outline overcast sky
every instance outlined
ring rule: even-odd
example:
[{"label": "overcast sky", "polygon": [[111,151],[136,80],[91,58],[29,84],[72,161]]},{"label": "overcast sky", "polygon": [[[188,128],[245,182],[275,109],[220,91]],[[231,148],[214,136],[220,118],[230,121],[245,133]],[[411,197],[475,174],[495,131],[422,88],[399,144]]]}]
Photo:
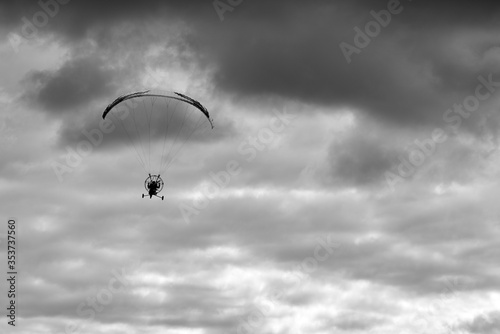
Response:
[{"label": "overcast sky", "polygon": [[[0,326],[2,333],[137,333],[208,334],[231,333],[293,334],[354,333],[390,334],[421,333],[500,333],[499,204],[500,5],[491,1],[342,1],[253,0],[125,1],[37,0],[0,3],[0,191],[2,271],[6,272],[6,218],[15,217],[18,223],[18,284],[16,328],[8,325],[4,314]],[[164,175],[163,199],[141,199],[146,175],[129,143],[112,124],[104,130],[100,114],[118,95],[149,88],[186,93],[204,104],[214,119],[215,128],[188,139]],[[7,306],[5,279],[1,279],[2,310]],[[84,135],[96,132],[94,144]]]}]

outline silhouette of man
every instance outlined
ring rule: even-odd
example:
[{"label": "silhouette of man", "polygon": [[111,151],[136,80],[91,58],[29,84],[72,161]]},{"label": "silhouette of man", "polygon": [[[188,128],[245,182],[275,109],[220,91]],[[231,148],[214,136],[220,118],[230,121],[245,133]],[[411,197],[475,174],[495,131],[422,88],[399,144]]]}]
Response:
[{"label": "silhouette of man", "polygon": [[148,186],[149,187],[149,191],[150,195],[155,195],[158,187],[158,185],[156,181],[151,181]]}]

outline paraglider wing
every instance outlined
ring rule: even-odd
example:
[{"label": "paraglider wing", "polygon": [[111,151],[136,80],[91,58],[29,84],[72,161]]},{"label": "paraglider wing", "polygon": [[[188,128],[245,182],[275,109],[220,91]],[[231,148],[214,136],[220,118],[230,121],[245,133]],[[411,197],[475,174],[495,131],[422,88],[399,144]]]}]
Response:
[{"label": "paraglider wing", "polygon": [[132,93],[131,94],[123,95],[114,100],[112,103],[107,106],[102,116],[103,120],[106,117],[110,110],[120,103],[126,100],[136,97],[143,96],[149,92],[149,90],[145,91]]},{"label": "paraglider wing", "polygon": [[198,101],[186,95],[177,92],[173,92],[180,97],[166,95],[160,94],[150,94],[148,90],[140,92],[136,92],[129,94],[121,96],[116,99],[110,104],[106,108],[102,116],[103,119],[105,119],[108,113],[116,106],[122,102],[133,98],[150,96],[151,97],[159,97],[168,98],[176,100],[187,103],[192,105],[201,111],[206,117],[210,123],[212,128],[214,128],[213,121],[210,117],[208,110]]},{"label": "paraglider wing", "polygon": [[[101,118],[106,119],[110,116],[119,123],[130,142],[130,146],[136,153],[139,162],[147,173],[163,174],[193,134],[199,135],[204,130],[213,129],[214,125],[207,108],[198,101],[186,95],[176,92],[169,92],[149,90],[143,90],[119,96],[105,108]],[[131,103],[126,103],[127,116],[123,117],[121,105],[129,99]],[[156,160],[160,161],[156,165]]]},{"label": "paraglider wing", "polygon": [[213,123],[211,119],[208,111],[201,103],[196,100],[185,95],[177,92],[174,93],[180,96],[184,99],[185,102],[189,103],[197,108],[205,114],[205,115],[209,120],[213,129]]}]

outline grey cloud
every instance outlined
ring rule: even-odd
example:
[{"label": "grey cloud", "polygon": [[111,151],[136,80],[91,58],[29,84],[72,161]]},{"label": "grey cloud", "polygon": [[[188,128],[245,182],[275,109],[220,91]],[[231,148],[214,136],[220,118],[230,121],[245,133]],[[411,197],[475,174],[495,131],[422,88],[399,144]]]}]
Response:
[{"label": "grey cloud", "polygon": [[[219,88],[235,94],[255,96],[275,94],[320,104],[335,106],[353,106],[384,120],[404,124],[442,122],[440,113],[447,109],[458,95],[470,94],[477,75],[489,70],[486,64],[470,68],[463,59],[448,51],[454,39],[448,37],[451,32],[464,46],[456,51],[466,51],[481,60],[489,47],[499,43],[492,40],[478,43],[460,32],[466,27],[472,29],[486,26],[486,31],[493,32],[496,26],[493,19],[498,13],[498,5],[488,1],[476,3],[472,7],[469,2],[400,2],[405,9],[356,57],[352,64],[347,64],[338,45],[341,41],[353,42],[355,26],[362,26],[371,19],[370,11],[386,9],[387,1],[368,2],[364,1],[331,3],[322,1],[312,3],[294,2],[256,2],[241,4],[231,15],[236,19],[220,22],[211,3],[202,2],[185,4],[177,1],[163,2],[152,1],[147,4],[136,5],[132,2],[109,2],[104,3],[91,2],[79,3],[73,2],[65,6],[47,29],[73,41],[80,40],[96,28],[108,32],[125,21],[145,20],[151,23],[168,22],[170,17],[180,17],[189,30],[182,37],[183,42],[193,50],[199,64],[214,70],[214,81]],[[422,28],[419,22],[424,16],[427,24]],[[448,25],[446,31],[440,31],[444,24]]]},{"label": "grey cloud", "polygon": [[99,59],[95,58],[74,58],[65,63],[62,67],[55,71],[41,71],[32,73],[24,80],[28,90],[25,96],[33,103],[43,108],[52,114],[69,113],[78,111],[81,106],[87,104],[93,100],[107,95],[113,91],[114,81],[116,79],[115,74],[111,69],[106,68],[106,64]]},{"label": "grey cloud", "polygon": [[492,311],[491,313],[479,315],[469,322],[464,324],[462,324],[461,328],[466,330],[471,333],[478,334],[496,334],[500,333],[500,312],[496,311]]},{"label": "grey cloud", "polygon": [[[263,152],[230,184],[237,190],[264,188],[263,194],[221,196],[213,199],[189,225],[185,224],[177,206],[184,194],[208,179],[210,171],[223,170],[228,159],[242,158],[232,151],[241,139],[231,122],[216,125],[230,140],[213,145],[199,141],[188,157],[207,155],[200,166],[182,162],[169,171],[164,202],[140,200],[143,178],[132,156],[119,150],[109,154],[123,138],[118,130],[59,185],[47,161],[60,158],[61,150],[50,146],[55,133],[43,133],[44,145],[17,146],[2,163],[2,206],[21,216],[20,249],[24,272],[20,301],[27,321],[42,323],[44,317],[53,319],[42,331],[75,318],[75,309],[89,294],[106,285],[111,269],[119,268],[136,254],[147,263],[137,288],[153,289],[169,297],[161,301],[158,295],[121,294],[96,320],[94,325],[120,323],[139,331],[146,327],[187,329],[202,328],[208,333],[230,332],[241,321],[240,316],[252,302],[232,291],[217,290],[209,278],[216,277],[227,266],[263,272],[261,265],[285,272],[313,254],[317,238],[332,234],[341,248],[310,275],[311,283],[338,286],[334,279],[341,275],[346,285],[359,280],[367,281],[371,289],[387,288],[402,294],[431,299],[445,288],[442,277],[455,276],[465,281],[460,291],[472,299],[498,289],[498,279],[490,274],[498,258],[498,223],[496,172],[489,174],[490,189],[474,174],[492,164],[494,151],[488,160],[471,143],[446,143],[419,172],[393,195],[380,194],[375,187],[392,153],[393,121],[409,125],[438,120],[448,103],[474,87],[476,74],[492,64],[478,62],[476,66],[462,68],[462,57],[450,61],[446,36],[462,27],[495,29],[495,6],[488,3],[415,1],[348,67],[338,53],[338,41],[353,38],[352,26],[365,23],[371,9],[385,8],[387,1],[365,2],[245,2],[220,23],[210,1],[197,8],[194,2],[132,3],[72,1],[39,33],[54,34],[71,50],[68,59],[59,69],[37,72],[27,77],[31,101],[48,110],[53,119],[63,119],[59,134],[61,145],[74,145],[85,138],[80,130],[96,128],[103,107],[123,89],[135,85],[150,60],[156,69],[179,61],[180,67],[212,72],[214,82],[201,80],[200,86],[215,83],[213,96],[235,95],[263,100],[274,94],[297,98],[317,104],[356,107],[353,114],[370,113],[383,125],[378,133],[365,132],[372,124],[363,123],[346,138],[331,143],[326,152],[320,152],[312,143],[295,139],[310,134],[291,131],[280,149]],[[363,310],[353,305],[332,322],[325,321],[327,330],[367,330],[383,323],[369,314],[379,306],[368,303]],[[304,190],[296,180],[302,167],[317,153],[329,153],[325,162],[329,177],[342,181],[337,188],[315,184]],[[282,301],[285,306],[311,306],[316,301],[326,306],[316,292],[303,286],[300,292],[289,291]],[[497,313],[463,324],[470,332],[491,334],[498,325]],[[226,246],[239,250],[240,256],[204,258],[211,248]],[[459,34],[471,52],[480,55],[490,49],[492,40],[475,44]],[[24,7],[15,3],[1,5],[22,16],[38,7]],[[180,279],[198,273],[190,283],[154,282],[154,277]],[[29,174],[21,174],[18,162],[38,163]],[[263,110],[249,108],[248,120],[263,116]],[[160,46],[158,56],[143,58],[151,46]],[[79,54],[88,39],[99,47]],[[149,29],[176,16],[173,26]],[[127,25],[146,21],[150,22],[128,31]],[[70,265],[80,260],[84,267],[80,272]],[[214,101],[212,109],[224,108],[223,102]],[[487,120],[493,134],[498,123]],[[395,298],[393,307],[409,301]],[[425,28],[420,24],[422,17],[430,18]],[[162,41],[170,34],[177,35],[172,41]],[[443,194],[434,191],[443,182]],[[12,18],[2,25],[16,25]],[[275,285],[282,288],[283,282],[276,278]],[[102,79],[94,88],[93,77]],[[397,309],[405,316],[413,311]],[[238,120],[229,109],[228,118]]]},{"label": "grey cloud", "polygon": [[341,139],[332,143],[329,149],[329,160],[331,172],[331,179],[336,183],[355,185],[368,185],[374,183],[380,183],[384,178],[384,172],[391,168],[397,151],[393,148],[385,147],[383,140],[379,140],[378,138],[368,134],[357,133],[344,140]]},{"label": "grey cloud", "polygon": [[349,333],[355,331],[364,331],[371,330],[379,326],[385,322],[384,320],[379,317],[369,315],[362,313],[353,312],[343,312],[334,318],[326,319],[323,320],[324,323],[323,328],[329,330],[333,328]]}]

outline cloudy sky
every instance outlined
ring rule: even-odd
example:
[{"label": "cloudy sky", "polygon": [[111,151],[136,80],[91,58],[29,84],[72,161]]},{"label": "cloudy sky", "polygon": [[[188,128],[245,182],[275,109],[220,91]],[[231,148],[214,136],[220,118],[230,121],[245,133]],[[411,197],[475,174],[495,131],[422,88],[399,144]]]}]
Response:
[{"label": "cloudy sky", "polygon": [[[6,229],[8,216],[17,218],[17,327],[9,326],[4,314],[0,326],[2,333],[170,333],[174,334],[259,333],[385,333],[500,333],[499,237],[500,155],[498,150],[500,123],[500,5],[492,1],[327,1],[265,0],[175,1],[122,1],[38,0],[0,3],[0,191],[2,272],[6,273]],[[212,114],[216,128],[186,139],[164,177],[163,199],[141,199],[146,173],[116,123],[103,124],[100,117],[105,107],[119,95],[148,88],[182,92],[202,102]],[[7,284],[2,278],[2,310],[7,304]],[[94,133],[94,142],[84,135]]]}]

